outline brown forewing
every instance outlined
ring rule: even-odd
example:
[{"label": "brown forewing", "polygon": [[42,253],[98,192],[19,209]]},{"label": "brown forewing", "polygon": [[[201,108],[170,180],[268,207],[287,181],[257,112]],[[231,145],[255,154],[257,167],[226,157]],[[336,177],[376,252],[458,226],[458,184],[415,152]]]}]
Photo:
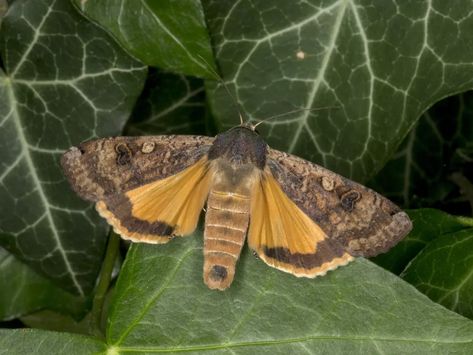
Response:
[{"label": "brown forewing", "polygon": [[269,148],[267,164],[271,172],[289,198],[305,213],[321,227],[330,239],[337,242],[353,256],[373,256],[386,251],[400,241],[412,229],[412,224],[407,214],[390,201],[372,190],[312,163],[292,155],[275,150]]},{"label": "brown forewing", "polygon": [[206,154],[214,138],[199,136],[144,136],[142,137],[121,137],[98,139],[85,142],[76,147],[70,148],[63,156],[61,162],[65,173],[72,187],[82,198],[93,201],[97,201],[140,186],[153,181],[163,179],[179,172],[197,162],[202,156]]}]

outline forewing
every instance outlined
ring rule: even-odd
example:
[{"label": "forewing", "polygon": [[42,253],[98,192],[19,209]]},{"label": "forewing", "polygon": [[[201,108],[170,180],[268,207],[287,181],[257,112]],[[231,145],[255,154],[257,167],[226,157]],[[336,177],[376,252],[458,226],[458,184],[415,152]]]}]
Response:
[{"label": "forewing", "polygon": [[262,175],[260,182],[255,189],[252,197],[251,214],[248,241],[249,247],[255,251],[261,259],[269,265],[299,277],[314,277],[325,274],[328,270],[332,270],[351,261],[353,257],[349,254],[336,242],[328,238],[325,232],[296,205],[283,191],[270,172],[266,170]]},{"label": "forewing", "polygon": [[141,137],[120,137],[97,139],[81,143],[78,147],[71,147],[63,156],[61,162],[64,171],[74,191],[83,198],[95,202],[157,180],[164,179],[181,171],[195,163],[206,154],[214,138],[199,136],[143,136]]},{"label": "forewing", "polygon": [[275,150],[269,148],[267,166],[287,196],[326,233],[329,239],[337,243],[353,256],[363,256],[370,257],[386,251],[400,241],[412,228],[412,224],[407,214],[390,201],[372,190],[317,165],[292,155]]},{"label": "forewing", "polygon": [[207,158],[203,157],[199,161],[182,171],[169,177],[146,184],[123,193],[118,194],[97,202],[96,207],[98,212],[113,226],[115,231],[124,238],[135,242],[156,243],[164,243],[170,240],[172,236],[183,236],[192,233],[195,229],[202,209],[208,196],[212,174]]},{"label": "forewing", "polygon": [[61,162],[65,173],[72,187],[82,198],[96,202],[96,209],[122,237],[136,242],[159,243],[167,242],[173,235],[189,235],[195,228],[200,214],[208,194],[211,175],[209,169],[206,154],[214,138],[199,136],[151,136],[149,137],[122,137],[98,139],[85,142],[68,150],[63,156]]}]

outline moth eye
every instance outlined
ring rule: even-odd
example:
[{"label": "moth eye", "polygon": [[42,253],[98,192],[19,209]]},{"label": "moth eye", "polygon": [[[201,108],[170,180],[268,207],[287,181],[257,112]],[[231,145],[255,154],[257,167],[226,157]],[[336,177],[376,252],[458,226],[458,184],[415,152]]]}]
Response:
[{"label": "moth eye", "polygon": [[322,186],[324,190],[328,191],[332,191],[334,189],[335,185],[335,181],[325,176],[324,175],[321,179],[321,186]]},{"label": "moth eye", "polygon": [[153,142],[144,142],[141,149],[142,153],[148,154],[154,151],[155,147],[155,143]]},{"label": "moth eye", "polygon": [[224,267],[220,265],[214,265],[211,270],[209,275],[212,280],[215,281],[223,281],[227,276],[227,269]]},{"label": "moth eye", "polygon": [[349,212],[350,212],[354,209],[355,205],[355,203],[361,199],[361,194],[358,192],[353,190],[347,192],[341,196],[341,204],[343,209]]},{"label": "moth eye", "polygon": [[126,165],[130,163],[132,155],[131,151],[125,143],[121,143],[117,145],[116,144],[115,150],[117,154],[117,156],[116,161],[118,165]]}]

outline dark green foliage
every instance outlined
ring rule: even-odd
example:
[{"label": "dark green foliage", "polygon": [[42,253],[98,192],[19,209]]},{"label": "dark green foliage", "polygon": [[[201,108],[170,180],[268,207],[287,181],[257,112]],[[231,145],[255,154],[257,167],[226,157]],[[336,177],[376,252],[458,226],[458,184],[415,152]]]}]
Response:
[{"label": "dark green foliage", "polygon": [[[12,354],[39,353],[200,352],[222,353],[470,353],[473,345],[473,313],[473,220],[455,215],[471,215],[473,203],[472,167],[473,157],[472,94],[466,93],[435,102],[473,87],[473,7],[471,2],[419,2],[275,1],[138,1],[0,0],[0,305],[0,318],[9,327],[24,324],[41,329],[0,330],[0,349]],[[200,228],[191,237],[175,240],[166,245],[122,245],[123,266],[112,261],[117,243],[106,244],[109,229],[89,204],[77,198],[67,185],[58,164],[61,153],[70,146],[97,136],[160,134],[211,134],[239,123],[238,109],[221,84],[212,79],[217,67],[246,119],[256,120],[295,110],[300,110],[257,127],[270,146],[300,155],[354,179],[366,182],[406,208],[434,207],[444,209],[409,210],[415,230],[393,250],[370,261],[360,259],[319,279],[300,279],[270,268],[244,250],[233,286],[225,292],[209,291],[202,282],[202,233]]]}]

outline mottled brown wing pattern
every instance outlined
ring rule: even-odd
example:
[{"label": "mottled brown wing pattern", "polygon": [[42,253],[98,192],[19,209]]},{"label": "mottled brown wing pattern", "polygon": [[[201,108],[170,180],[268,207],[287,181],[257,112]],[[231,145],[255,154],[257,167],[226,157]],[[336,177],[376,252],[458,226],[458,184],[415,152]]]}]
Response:
[{"label": "mottled brown wing pattern", "polygon": [[412,229],[412,224],[406,213],[390,201],[372,190],[310,162],[289,154],[272,149],[268,150],[267,165],[273,175],[289,198],[305,213],[318,224],[330,239],[337,242],[348,252],[352,255],[370,257],[386,251],[400,241]]},{"label": "mottled brown wing pattern", "polygon": [[64,171],[72,187],[79,196],[90,201],[98,201],[132,189],[153,181],[163,179],[179,172],[197,162],[201,157],[205,155],[213,142],[213,138],[202,136],[169,136],[118,137],[98,139],[81,143],[78,147],[71,147],[63,156],[61,162]]},{"label": "mottled brown wing pattern", "polygon": [[136,242],[157,243],[166,243],[172,236],[189,234],[194,230],[208,193],[209,185],[208,165],[206,155],[214,138],[199,136],[144,136],[142,137],[122,137],[98,139],[85,142],[77,147],[73,147],[63,155],[61,163],[71,186],[80,197],[95,202],[97,210],[122,237]]}]

